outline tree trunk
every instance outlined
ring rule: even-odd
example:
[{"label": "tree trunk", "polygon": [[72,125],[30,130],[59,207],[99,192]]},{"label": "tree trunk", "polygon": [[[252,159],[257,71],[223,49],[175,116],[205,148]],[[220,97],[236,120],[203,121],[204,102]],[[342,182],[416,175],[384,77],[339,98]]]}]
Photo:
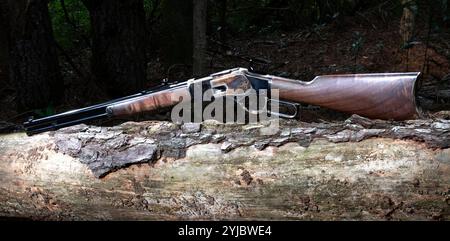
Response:
[{"label": "tree trunk", "polygon": [[188,0],[184,1],[172,0],[167,0],[162,2],[162,12],[161,37],[161,55],[169,78],[177,80],[192,76],[193,44],[193,2]]},{"label": "tree trunk", "polygon": [[404,62],[405,66],[405,71],[409,71],[409,66],[410,50],[411,46],[409,46],[409,44],[413,38],[415,30],[415,12],[414,14],[413,9],[415,6],[415,2],[412,0],[402,0],[403,10],[402,16],[401,18],[399,32],[401,36],[402,40],[402,44],[403,46],[406,50]]},{"label": "tree trunk", "polygon": [[227,5],[227,0],[220,0],[220,18],[220,27],[219,36],[220,40],[222,43],[226,43],[227,39],[228,24],[227,23],[227,9],[228,3]]},{"label": "tree trunk", "polygon": [[35,108],[43,108],[53,104],[59,103],[63,95],[63,82],[60,71],[55,43],[53,37],[53,32],[48,11],[47,1],[37,0],[8,0],[10,37],[10,72],[12,82],[16,84],[17,92],[17,102],[19,110],[27,110]]},{"label": "tree trunk", "polygon": [[221,220],[225,219],[240,220],[256,219],[263,220],[343,220],[450,220],[450,120],[432,119],[401,122],[374,121],[354,116],[344,122],[326,123],[308,123],[281,120],[279,132],[267,136],[262,125],[219,125],[212,122],[179,126],[168,122],[153,122],[127,123],[113,127],[76,126],[49,133],[28,137],[21,133],[0,136],[0,216],[55,220],[162,220]]},{"label": "tree trunk", "polygon": [[193,3],[193,49],[193,75],[196,77],[200,77],[205,74],[206,62],[206,46],[207,42],[206,35],[206,26],[207,0],[194,0]]},{"label": "tree trunk", "polygon": [[1,3],[0,1],[0,82],[3,81],[8,82],[9,72],[9,54],[8,50],[9,46],[9,39],[8,35],[9,31],[8,23],[7,19],[8,19],[6,10],[7,6],[3,0]]},{"label": "tree trunk", "polygon": [[142,90],[146,79],[146,47],[145,14],[142,0],[117,1],[95,0],[83,0],[83,2],[88,9],[90,16],[92,28],[93,41],[92,48],[92,71],[99,86],[103,86],[111,97],[117,97],[127,95]]}]

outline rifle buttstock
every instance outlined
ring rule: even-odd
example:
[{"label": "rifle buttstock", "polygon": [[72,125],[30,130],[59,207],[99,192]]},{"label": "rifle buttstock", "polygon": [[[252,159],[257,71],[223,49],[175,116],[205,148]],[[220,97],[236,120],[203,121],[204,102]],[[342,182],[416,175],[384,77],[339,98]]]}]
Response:
[{"label": "rifle buttstock", "polygon": [[416,106],[415,99],[415,89],[416,81],[419,77],[421,73],[415,72],[409,73],[358,74],[334,75],[318,76],[309,82],[304,82],[280,77],[272,76],[272,88],[279,89],[279,93],[280,99],[297,102],[301,102],[320,106],[335,110],[359,115],[374,119],[400,120],[413,119],[419,115],[419,111]]}]

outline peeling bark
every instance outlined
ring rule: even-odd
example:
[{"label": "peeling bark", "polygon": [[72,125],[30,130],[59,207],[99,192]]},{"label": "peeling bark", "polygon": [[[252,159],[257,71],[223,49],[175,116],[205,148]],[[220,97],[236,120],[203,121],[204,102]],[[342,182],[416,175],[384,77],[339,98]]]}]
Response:
[{"label": "peeling bark", "polygon": [[356,142],[373,137],[384,137],[396,139],[410,139],[427,144],[431,148],[448,148],[450,144],[450,120],[417,120],[402,122],[373,121],[356,115],[343,122],[335,123],[308,123],[293,121],[283,121],[278,132],[272,135],[268,135],[263,132],[263,126],[221,125],[214,122],[206,122],[202,125],[198,124],[187,124],[179,126],[169,122],[156,122],[126,123],[122,125],[113,127],[89,127],[84,125],[68,128],[51,134],[54,138],[56,150],[60,152],[77,158],[91,169],[95,176],[100,177],[114,170],[131,164],[152,161],[162,157],[173,158],[177,159],[185,157],[186,149],[194,145],[213,143],[221,143],[222,152],[228,152],[238,147],[252,146],[261,151],[268,146],[279,146],[289,142],[294,142],[307,148],[314,139],[324,139],[334,143],[345,142]]},{"label": "peeling bark", "polygon": [[245,219],[368,220],[448,220],[450,216],[450,163],[449,120],[432,119],[397,122],[376,121],[353,116],[344,122],[328,123],[309,123],[282,120],[277,134],[265,135],[263,126],[235,125],[221,125],[209,122],[179,126],[169,122],[153,122],[127,123],[113,127],[97,127],[81,125],[27,138],[22,133],[0,136],[0,216],[5,216],[55,220],[188,219],[200,220]]}]

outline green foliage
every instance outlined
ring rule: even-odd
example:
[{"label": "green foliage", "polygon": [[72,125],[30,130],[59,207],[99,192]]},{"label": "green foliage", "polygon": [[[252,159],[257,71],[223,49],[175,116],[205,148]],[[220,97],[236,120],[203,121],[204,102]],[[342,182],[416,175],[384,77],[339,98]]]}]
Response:
[{"label": "green foliage", "polygon": [[341,15],[351,14],[355,11],[357,6],[360,1],[350,0],[311,0],[301,1],[289,0],[289,8],[291,12],[287,17],[296,25],[306,25],[314,23],[321,23],[332,20]]},{"label": "green foliage", "polygon": [[402,4],[402,8],[407,8],[412,11],[413,14],[416,15],[418,14],[418,7],[417,2],[419,2],[415,0],[411,0],[409,1],[408,1]]},{"label": "green foliage", "polygon": [[363,47],[364,41],[362,34],[359,32],[357,31],[353,33],[353,42],[352,40],[351,50],[352,54],[357,55]]},{"label": "green foliage", "polygon": [[53,115],[57,112],[55,112],[55,108],[51,105],[47,106],[47,107],[42,109],[38,109],[34,111],[38,116],[42,117],[51,116],[49,115]]},{"label": "green foliage", "polygon": [[359,54],[363,48],[364,42],[364,37],[360,32],[356,31],[357,32],[354,32],[352,37],[353,39],[350,49],[350,51],[352,54],[354,58],[355,66],[355,71],[359,71],[361,70],[357,68],[361,67],[357,65],[357,62]]},{"label": "green foliage", "polygon": [[272,15],[269,10],[271,1],[267,0],[250,0],[246,1],[238,0],[233,1],[227,1],[227,9],[222,9],[222,6],[219,2],[221,1],[213,1],[208,5],[210,9],[210,15],[211,24],[216,27],[212,29],[215,30],[221,25],[221,17],[222,11],[226,11],[226,16],[227,20],[226,24],[231,32],[240,32],[252,30],[257,27],[261,27],[260,23],[264,23],[267,25],[273,24],[273,20]]},{"label": "green foliage", "polygon": [[432,27],[435,31],[440,32],[444,26],[450,26],[450,10],[449,1],[447,0],[431,0],[427,3],[431,6],[429,6],[429,11],[431,11],[433,16],[431,20]]},{"label": "green foliage", "polygon": [[450,26],[450,0],[410,0],[413,2],[409,5],[415,5],[412,10],[416,14],[421,15],[425,18],[430,18],[427,20],[431,20],[431,25],[432,29],[436,30],[440,30],[441,28]]},{"label": "green foliage", "polygon": [[448,23],[449,21],[450,23],[450,4],[448,0],[441,0],[441,2],[443,13],[443,21]]},{"label": "green foliage", "polygon": [[381,53],[383,50],[385,46],[383,42],[384,41],[378,41],[376,45],[375,46],[375,50],[379,53]]},{"label": "green foliage", "polygon": [[144,10],[146,14],[146,19],[150,20],[150,22],[152,22],[154,21],[160,16],[161,12],[161,7],[164,1],[165,0],[145,0],[143,1],[144,5]]},{"label": "green foliage", "polygon": [[[316,24],[320,24],[331,21],[340,16],[349,15],[353,15],[357,11],[379,4],[382,1],[358,0],[259,0],[228,0],[226,12],[228,29],[232,32],[239,32],[257,30],[264,33],[280,30],[286,30],[295,29]],[[220,2],[224,0],[210,0],[209,10],[211,23],[214,27],[210,28],[214,31],[221,25],[220,20],[220,14],[223,10]]]},{"label": "green foliage", "polygon": [[[313,26],[332,21],[343,16],[354,15],[357,11],[361,13],[369,9],[373,9],[384,15],[383,19],[388,19],[393,16],[400,16],[403,8],[408,7],[418,14],[427,14],[428,9],[433,9],[432,27],[435,31],[450,23],[450,11],[449,0],[412,0],[403,5],[401,0],[280,0],[208,0],[208,34],[213,36],[225,28],[227,33],[232,35],[236,33],[251,32],[257,32],[262,34],[275,33],[280,30],[290,30]],[[90,40],[90,22],[89,13],[83,4],[81,0],[64,0],[66,10],[65,12],[60,0],[50,0],[49,9],[55,37],[58,42],[64,49],[71,50],[87,47]],[[162,13],[161,8],[167,0],[143,0],[144,8],[147,20],[148,30],[157,36],[160,32],[159,20]]]},{"label": "green foliage", "polygon": [[83,4],[80,0],[64,0],[65,6],[67,11],[67,15],[66,15],[63,7],[60,0],[51,0],[49,3],[49,11],[56,41],[65,49],[72,49],[79,46],[87,43],[81,43],[84,41],[82,36],[89,36],[90,30],[90,22],[89,13]]}]

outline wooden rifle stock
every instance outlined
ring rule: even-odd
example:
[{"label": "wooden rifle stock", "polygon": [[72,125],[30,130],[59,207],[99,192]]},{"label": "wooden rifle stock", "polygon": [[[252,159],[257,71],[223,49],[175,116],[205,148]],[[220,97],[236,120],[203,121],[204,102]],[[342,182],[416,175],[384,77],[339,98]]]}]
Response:
[{"label": "wooden rifle stock", "polygon": [[374,119],[385,119],[400,120],[413,119],[417,117],[419,113],[415,103],[415,83],[420,74],[417,72],[409,73],[358,74],[316,76],[311,82],[304,82],[275,76],[271,76],[272,81],[271,88],[279,90],[279,98],[283,100],[312,104],[343,112],[356,114]]}]

